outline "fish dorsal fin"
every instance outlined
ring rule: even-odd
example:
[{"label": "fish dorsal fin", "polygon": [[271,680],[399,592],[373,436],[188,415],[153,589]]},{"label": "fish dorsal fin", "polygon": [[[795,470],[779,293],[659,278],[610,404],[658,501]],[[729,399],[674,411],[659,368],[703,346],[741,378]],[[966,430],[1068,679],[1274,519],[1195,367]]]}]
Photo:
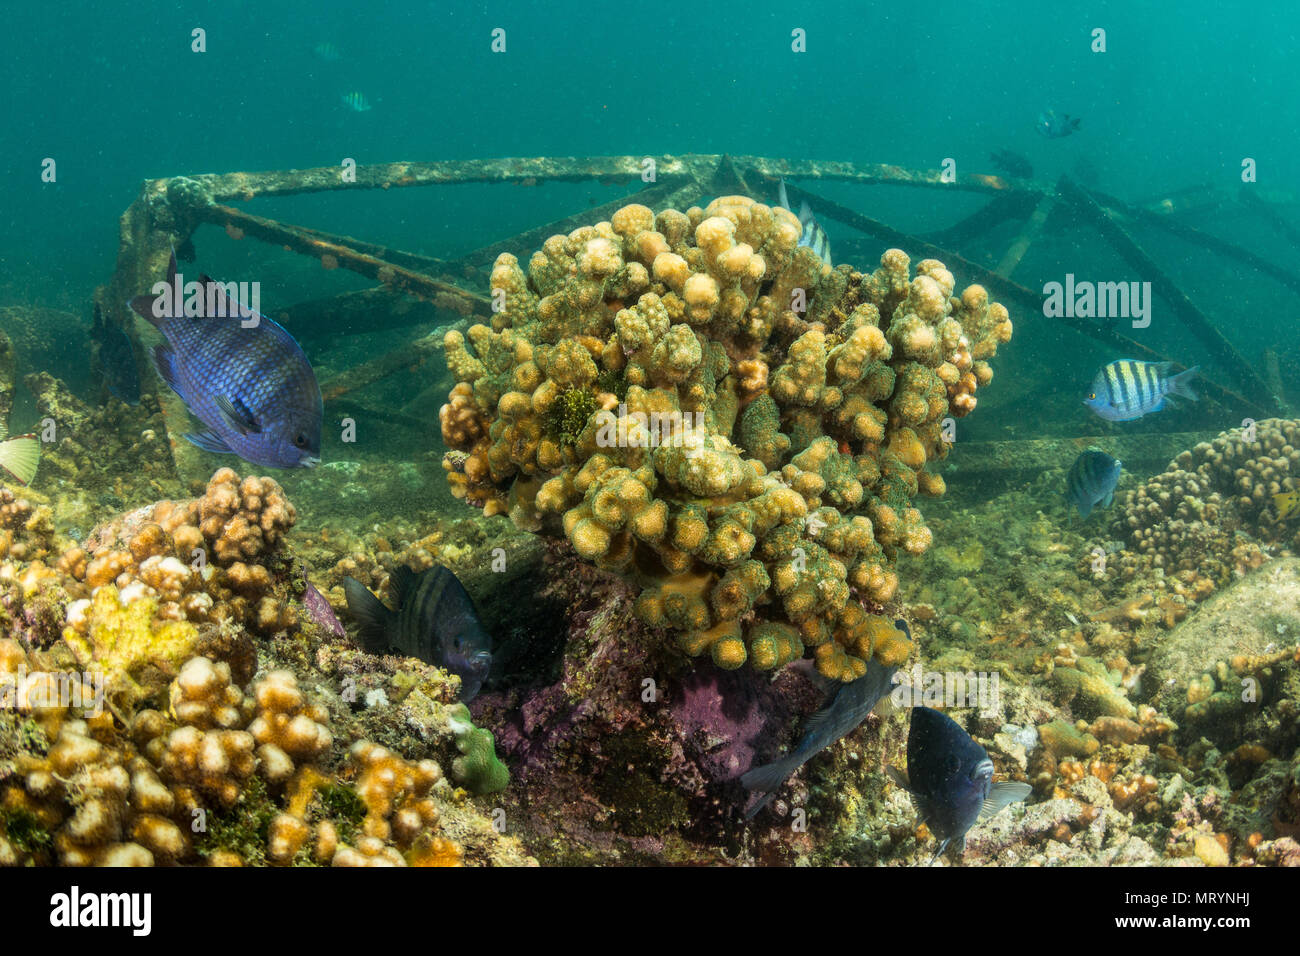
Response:
[{"label": "fish dorsal fin", "polygon": [[806,200],[802,200],[798,215],[798,219],[802,225],[806,225],[814,221],[815,217],[811,207]]},{"label": "fish dorsal fin", "polygon": [[262,429],[255,416],[243,401],[237,397],[232,399],[224,395],[216,397],[215,404],[226,420],[230,427],[241,434],[260,433]]},{"label": "fish dorsal fin", "polygon": [[978,819],[982,821],[991,817],[1010,804],[1024,800],[1032,793],[1032,788],[1028,783],[1003,781],[993,784],[987,797],[983,803]]},{"label": "fish dorsal fin", "polygon": [[396,609],[400,611],[405,605],[406,600],[414,585],[416,574],[407,565],[399,565],[391,574],[389,587],[391,599]]},{"label": "fish dorsal fin", "polygon": [[790,208],[785,182],[783,176],[780,180],[779,191],[779,205],[789,210]]}]

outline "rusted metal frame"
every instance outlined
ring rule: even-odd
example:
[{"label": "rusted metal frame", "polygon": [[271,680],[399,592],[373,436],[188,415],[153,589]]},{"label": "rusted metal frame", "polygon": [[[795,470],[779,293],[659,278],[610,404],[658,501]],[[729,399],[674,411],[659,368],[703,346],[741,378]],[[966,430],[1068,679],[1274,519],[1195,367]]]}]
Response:
[{"label": "rusted metal frame", "polygon": [[[1084,190],[1103,207],[1113,209],[1138,221],[1160,228],[1181,239],[1242,262],[1295,291],[1300,292],[1300,276],[1240,246],[1185,223],[1171,215],[1153,212],[1149,209],[1129,204],[1115,197],[1092,190]],[[1243,203],[1260,212],[1279,230],[1291,230],[1288,237],[1300,247],[1300,233],[1296,232],[1261,200],[1243,191]]]},{"label": "rusted metal frame", "polygon": [[949,227],[927,234],[927,239],[936,245],[956,247],[972,241],[987,234],[1007,220],[1027,220],[1040,200],[1039,193],[1015,191],[996,195],[976,211]]},{"label": "rusted metal frame", "polygon": [[336,260],[337,265],[391,287],[415,296],[431,300],[440,295],[451,296],[469,305],[475,313],[490,315],[490,302],[486,297],[369,255],[355,251],[349,246],[304,235],[298,228],[218,204],[212,204],[195,212],[202,219],[299,253],[321,259],[329,255]]},{"label": "rusted metal frame", "polygon": [[1044,195],[1039,200],[1021,231],[1003,255],[994,271],[1000,276],[1009,280],[1032,245],[1040,235],[1056,203],[1055,197],[1051,195]]},{"label": "rusted metal frame", "polygon": [[[891,245],[907,250],[909,254],[940,259],[951,269],[955,266],[983,285],[996,297],[1017,303],[1032,313],[1041,314],[1044,297],[1032,290],[966,259],[954,251],[937,246],[801,189],[793,188],[795,195],[807,198],[815,210]],[[1179,364],[1176,360],[1145,344],[1131,338],[1111,327],[1089,323],[1080,319],[1063,316],[1054,320],[1101,343],[1133,357],[1160,362],[1167,361]],[[1265,407],[1209,379],[1202,379],[1197,382],[1203,392],[1212,395],[1225,404],[1271,414]]]},{"label": "rusted metal frame", "polygon": [[1240,203],[1263,219],[1295,246],[1300,247],[1300,232],[1287,220],[1278,214],[1269,203],[1259,197],[1253,189],[1243,185],[1239,195]]},{"label": "rusted metal frame", "polygon": [[661,177],[655,185],[630,196],[625,196],[478,248],[448,262],[453,271],[467,267],[478,268],[489,265],[503,252],[516,252],[522,249],[532,250],[540,247],[544,241],[554,235],[564,235],[584,225],[608,219],[619,209],[631,202],[638,202],[656,209],[671,205],[669,201],[695,182],[694,178],[677,176]]},{"label": "rusted metal frame", "polygon": [[416,326],[439,325],[440,311],[437,306],[423,299],[414,299],[394,290],[379,286],[323,298],[298,302],[275,311],[277,321],[292,327],[301,343],[324,337],[385,332]]},{"label": "rusted metal frame", "polygon": [[330,402],[363,388],[399,371],[413,370],[421,366],[433,354],[441,349],[446,329],[440,328],[395,350],[344,371],[322,383],[321,388],[324,401]]},{"label": "rusted metal frame", "polygon": [[[349,179],[344,180],[344,170],[338,166],[247,173],[205,174],[158,181],[168,183],[184,179],[197,185],[216,202],[246,201],[260,197],[295,195],[314,192],[365,189],[386,189],[448,184],[548,181],[586,182],[595,179],[619,180],[640,177],[646,156],[609,156],[588,158],[562,157],[503,158],[455,161],[413,162],[361,165],[347,171]],[[680,175],[686,172],[685,158],[669,156],[653,157],[658,177]]]},{"label": "rusted metal frame", "polygon": [[348,236],[342,236],[303,226],[294,226],[304,236],[326,242],[345,245],[357,252],[400,266],[436,277],[451,272],[451,267],[446,260],[410,252],[384,244],[373,243]]},{"label": "rusted metal frame", "polygon": [[431,426],[429,421],[389,409],[376,409],[353,398],[345,397],[332,398],[332,411],[338,415],[399,426],[415,431],[428,431]]},{"label": "rusted metal frame", "polygon": [[1086,221],[1090,221],[1126,262],[1152,283],[1152,288],[1169,302],[1187,327],[1229,370],[1248,393],[1253,404],[1274,414],[1280,411],[1279,404],[1255,369],[1232,345],[1166,273],[1162,270],[1117,221],[1113,212],[1100,205],[1085,191],[1067,177],[1063,177],[1059,185],[1061,200],[1070,203]]},{"label": "rusted metal frame", "polygon": [[939,188],[988,193],[1027,189],[1040,192],[1049,191],[1043,185],[1023,180],[1013,180],[989,174],[959,174],[951,181],[946,181],[942,170],[919,170],[888,164],[869,164],[807,160],[790,160],[734,155],[730,160],[752,181],[755,175],[773,184],[782,178],[789,179],[839,181],[868,185],[883,184]]}]

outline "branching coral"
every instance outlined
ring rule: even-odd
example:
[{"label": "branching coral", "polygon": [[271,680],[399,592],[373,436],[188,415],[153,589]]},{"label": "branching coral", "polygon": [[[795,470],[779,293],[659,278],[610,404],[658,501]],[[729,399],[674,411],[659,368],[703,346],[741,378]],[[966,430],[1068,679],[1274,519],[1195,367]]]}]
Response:
[{"label": "branching coral", "polygon": [[[452,493],[531,531],[564,532],[582,558],[634,580],[643,589],[636,610],[644,622],[674,631],[681,647],[731,669],[746,662],[770,670],[812,649],[822,674],[847,681],[862,674],[875,645],[862,635],[860,598],[886,603],[898,585],[893,563],[900,550],[920,554],[932,539],[912,501],[918,493],[942,494],[943,484],[925,465],[946,455],[943,421],[974,409],[976,388],[992,379],[987,361],[1012,334],[1007,312],[976,285],[955,296],[952,273],[934,259],[918,263],[914,278],[907,255],[889,249],[874,274],[828,269],[807,249],[797,248],[800,224],[790,212],[732,195],[684,212],[628,205],[603,222],[548,239],[524,269],[510,254],[497,258],[491,283],[506,305],[491,322],[445,336],[448,365],[457,381],[440,415]],[[891,661],[901,653],[896,642],[883,642]]]}]

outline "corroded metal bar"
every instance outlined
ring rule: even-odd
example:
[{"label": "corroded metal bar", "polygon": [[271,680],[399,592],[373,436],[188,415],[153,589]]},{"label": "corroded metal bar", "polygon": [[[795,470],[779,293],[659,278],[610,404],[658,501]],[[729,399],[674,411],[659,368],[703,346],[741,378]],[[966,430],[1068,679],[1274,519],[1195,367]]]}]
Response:
[{"label": "corroded metal bar", "polygon": [[1257,191],[1244,184],[1239,194],[1241,203],[1263,218],[1282,235],[1294,245],[1300,246],[1300,233],[1291,222],[1278,214],[1267,201],[1261,198]]},{"label": "corroded metal bar", "polygon": [[986,234],[1007,220],[1022,220],[1028,218],[1039,201],[1038,194],[1023,192],[1010,192],[996,195],[976,211],[949,227],[927,234],[928,240],[940,246],[957,247]]},{"label": "corroded metal bar", "polygon": [[1015,270],[1034,241],[1038,238],[1056,203],[1055,196],[1044,195],[1034,209],[1022,230],[1004,254],[994,271],[1003,278],[1010,279]]},{"label": "corroded metal bar", "polygon": [[[586,182],[594,179],[621,180],[640,177],[645,156],[611,156],[586,158],[564,157],[505,158],[428,162],[402,162],[356,166],[348,171],[349,180],[345,180],[343,167],[335,166],[308,169],[197,175],[183,178],[192,182],[216,202],[248,201],[255,198],[340,190],[405,188],[440,184],[548,181]],[[683,175],[686,169],[681,157],[655,156],[654,160],[658,176]]]},{"label": "corroded metal bar", "polygon": [[[1129,204],[1115,197],[1092,190],[1087,191],[1101,205],[1122,213],[1138,221],[1155,226],[1189,242],[1245,263],[1257,271],[1300,293],[1300,276],[1271,262],[1235,243],[1225,240],[1189,225],[1168,214]],[[1243,204],[1259,212],[1296,244],[1300,247],[1300,234],[1253,193],[1242,190]]]},{"label": "corroded metal bar", "polygon": [[322,397],[327,403],[367,386],[399,371],[417,369],[442,347],[445,329],[439,329],[397,349],[341,373],[321,384]]},{"label": "corroded metal bar", "polygon": [[949,182],[941,170],[917,170],[889,164],[871,164],[828,161],[771,159],[762,157],[736,156],[731,157],[737,168],[754,174],[774,183],[781,178],[839,181],[863,184],[888,184],[991,193],[1019,190],[1045,193],[1050,191],[1046,186],[1024,180],[1011,180],[1000,176],[976,173],[957,175]]},{"label": "corroded metal bar", "polygon": [[[581,226],[608,219],[620,208],[632,202],[640,203],[657,210],[672,204],[670,199],[683,191],[683,180],[679,177],[672,177],[631,196],[625,196],[476,249],[450,262],[451,267],[465,266],[478,267],[491,265],[502,252],[516,253],[538,249],[545,240],[556,234],[564,235]],[[685,184],[694,184],[694,179],[686,179]]]},{"label": "corroded metal bar", "polygon": [[[1043,299],[1040,294],[964,258],[954,251],[940,247],[795,187],[787,187],[797,196],[805,196],[817,211],[892,245],[907,250],[910,255],[940,259],[951,269],[955,266],[976,281],[984,285],[992,295],[1007,302],[1016,302],[1031,314],[1041,315]],[[1094,324],[1064,315],[1054,320],[1130,356],[1155,361],[1177,362],[1172,358],[1107,326]],[[1241,406],[1254,411],[1270,413],[1266,408],[1208,379],[1199,379],[1197,384],[1202,391],[1229,405]]]},{"label": "corroded metal bar", "polygon": [[1127,263],[1151,282],[1153,290],[1169,302],[1187,327],[1232,373],[1249,394],[1252,402],[1274,414],[1281,412],[1274,397],[1251,363],[1247,361],[1205,315],[1139,245],[1117,220],[1114,212],[1101,206],[1084,190],[1067,177],[1062,177],[1059,189],[1062,200],[1071,203],[1084,219],[1093,224]]},{"label": "corroded metal bar", "polygon": [[443,309],[422,299],[415,299],[383,287],[341,293],[335,296],[301,302],[276,310],[274,318],[292,330],[301,342],[340,334],[366,334],[416,326],[445,325],[449,323],[447,312],[456,310]]},{"label": "corroded metal bar", "polygon": [[446,260],[410,252],[383,244],[373,243],[348,236],[339,235],[303,226],[294,226],[298,231],[306,237],[347,246],[356,251],[414,271],[422,272],[435,277],[441,276],[449,271],[450,267]]},{"label": "corroded metal bar", "polygon": [[288,249],[326,261],[333,259],[332,267],[341,267],[380,282],[387,286],[430,301],[445,297],[461,302],[473,312],[486,316],[490,314],[490,303],[487,298],[453,285],[357,251],[346,245],[315,238],[304,234],[297,228],[218,204],[214,204],[197,211],[203,220],[224,226],[234,234],[250,235],[266,242],[283,246]]}]

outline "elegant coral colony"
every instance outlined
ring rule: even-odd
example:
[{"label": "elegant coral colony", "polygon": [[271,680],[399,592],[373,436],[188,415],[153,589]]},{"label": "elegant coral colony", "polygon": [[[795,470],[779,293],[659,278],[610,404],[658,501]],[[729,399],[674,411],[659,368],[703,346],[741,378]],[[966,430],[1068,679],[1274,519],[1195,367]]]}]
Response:
[{"label": "elegant coral colony", "polygon": [[953,274],[937,259],[912,264],[902,250],[888,249],[872,274],[828,266],[800,242],[800,222],[790,211],[731,195],[685,212],[626,205],[607,221],[548,239],[523,270],[509,253],[497,258],[490,283],[504,306],[487,325],[447,333],[444,347],[456,383],[440,415],[453,493],[530,531],[564,533],[580,557],[626,577],[640,589],[635,612],[646,624],[673,632],[682,649],[728,668],[774,669],[811,651],[821,674],[845,682],[862,676],[870,659],[899,665],[911,650],[905,634],[866,607],[891,601],[899,581],[893,566],[899,550],[921,554],[932,538],[913,499],[943,493],[945,483],[925,465],[946,455],[956,419],[974,410],[976,389],[993,378],[988,361],[1013,332],[1007,310],[975,284],[956,294]]}]

